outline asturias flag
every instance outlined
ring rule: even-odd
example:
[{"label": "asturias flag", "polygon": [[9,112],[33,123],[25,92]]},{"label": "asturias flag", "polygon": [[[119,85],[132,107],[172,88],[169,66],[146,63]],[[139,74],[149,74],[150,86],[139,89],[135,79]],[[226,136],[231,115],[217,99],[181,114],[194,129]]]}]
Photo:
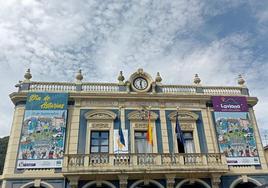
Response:
[{"label": "asturias flag", "polygon": [[148,113],[148,125],[146,137],[149,144],[153,145],[153,128],[150,122],[150,117],[151,119],[150,114],[150,110]]},{"label": "asturias flag", "polygon": [[[122,129],[121,124],[119,126],[119,144],[120,142],[119,147],[122,145],[125,146],[125,141]],[[120,146],[120,144],[121,144],[121,145]],[[121,147],[121,149],[122,149],[122,148]]]}]

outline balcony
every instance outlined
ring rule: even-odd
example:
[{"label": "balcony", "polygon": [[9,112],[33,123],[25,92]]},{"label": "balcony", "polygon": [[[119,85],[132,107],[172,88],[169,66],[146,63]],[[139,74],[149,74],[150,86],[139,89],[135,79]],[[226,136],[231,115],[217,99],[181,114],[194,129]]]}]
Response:
[{"label": "balcony", "polygon": [[228,168],[224,154],[213,153],[201,154],[202,153],[182,154],[158,154],[154,153],[138,154],[127,154],[67,154],[64,158],[64,162],[63,173],[68,174],[100,173],[104,174],[115,173],[139,173],[150,172],[155,173],[174,172],[178,173],[179,172],[185,173],[190,172],[227,172]]}]

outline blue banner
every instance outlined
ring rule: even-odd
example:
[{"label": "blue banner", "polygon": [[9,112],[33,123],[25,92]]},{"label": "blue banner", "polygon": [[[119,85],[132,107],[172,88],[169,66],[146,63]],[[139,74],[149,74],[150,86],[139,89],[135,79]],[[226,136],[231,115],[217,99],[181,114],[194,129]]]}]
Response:
[{"label": "blue banner", "polygon": [[26,108],[26,110],[65,110],[67,109],[68,101],[68,94],[66,93],[29,93],[27,97]]}]

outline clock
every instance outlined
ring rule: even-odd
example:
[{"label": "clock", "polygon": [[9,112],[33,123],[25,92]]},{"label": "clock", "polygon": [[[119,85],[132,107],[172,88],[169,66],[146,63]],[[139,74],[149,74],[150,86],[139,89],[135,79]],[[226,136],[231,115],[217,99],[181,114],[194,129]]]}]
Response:
[{"label": "clock", "polygon": [[135,78],[133,82],[133,86],[138,90],[143,90],[147,88],[148,86],[148,82],[145,78],[141,77],[136,77],[138,78]]}]

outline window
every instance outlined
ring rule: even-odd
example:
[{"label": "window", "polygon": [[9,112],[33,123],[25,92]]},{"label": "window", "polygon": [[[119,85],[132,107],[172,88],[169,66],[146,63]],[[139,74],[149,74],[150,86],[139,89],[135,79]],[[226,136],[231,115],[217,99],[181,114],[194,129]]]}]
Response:
[{"label": "window", "polygon": [[135,134],[135,153],[152,153],[152,146],[149,144],[148,143],[146,137],[147,132],[145,131],[136,131]]},{"label": "window", "polygon": [[185,153],[195,153],[195,149],[194,144],[193,136],[192,132],[187,132],[183,133],[183,134],[185,142],[184,149],[185,147]]},{"label": "window", "polygon": [[109,151],[109,132],[107,131],[92,131],[91,134],[91,140],[90,149],[90,153],[108,153]]}]

